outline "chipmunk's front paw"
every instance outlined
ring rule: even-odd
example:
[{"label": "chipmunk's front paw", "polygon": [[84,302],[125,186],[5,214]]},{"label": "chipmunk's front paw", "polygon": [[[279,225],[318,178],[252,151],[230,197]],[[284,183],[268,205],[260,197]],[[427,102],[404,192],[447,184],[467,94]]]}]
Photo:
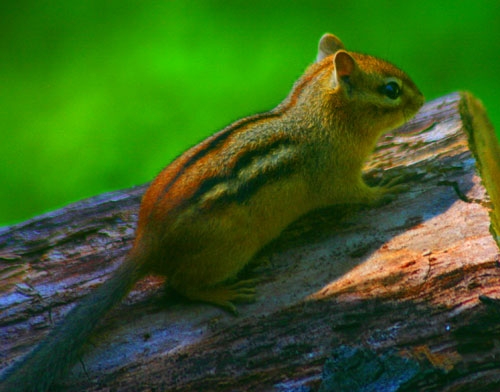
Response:
[{"label": "chipmunk's front paw", "polygon": [[407,176],[401,175],[392,178],[378,186],[374,188],[378,196],[374,201],[373,206],[382,206],[387,204],[391,202],[396,198],[398,194],[406,192],[410,189],[410,185],[403,183]]},{"label": "chipmunk's front paw", "polygon": [[408,191],[410,189],[410,185],[404,182],[407,181],[408,177],[404,175],[400,175],[389,179],[387,183],[383,183],[382,182],[381,187],[387,190],[385,191],[392,194],[396,194]]}]

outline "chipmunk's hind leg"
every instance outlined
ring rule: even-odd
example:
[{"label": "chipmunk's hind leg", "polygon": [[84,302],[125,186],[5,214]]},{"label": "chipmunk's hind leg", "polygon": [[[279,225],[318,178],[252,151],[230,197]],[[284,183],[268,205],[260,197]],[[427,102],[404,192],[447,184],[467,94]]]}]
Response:
[{"label": "chipmunk's hind leg", "polygon": [[255,302],[256,296],[255,285],[258,279],[249,279],[247,280],[241,280],[234,283],[227,284],[225,283],[214,286],[201,288],[196,287],[177,289],[182,295],[191,300],[205,302],[219,307],[233,314],[238,314],[234,303],[241,302]]}]

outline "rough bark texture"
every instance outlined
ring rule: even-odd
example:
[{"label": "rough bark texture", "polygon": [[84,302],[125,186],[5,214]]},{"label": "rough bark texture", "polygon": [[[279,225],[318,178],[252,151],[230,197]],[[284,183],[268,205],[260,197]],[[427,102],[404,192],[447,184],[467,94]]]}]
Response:
[{"label": "rough bark texture", "polygon": [[[369,181],[401,175],[410,188],[389,204],[378,208],[346,212],[341,208],[318,211],[297,222],[262,252],[261,258],[271,261],[245,273],[259,276],[257,303],[239,306],[238,318],[206,305],[189,303],[164,290],[162,280],[152,276],[140,282],[125,300],[104,318],[87,346],[84,355],[58,387],[66,391],[150,390],[201,391],[355,391],[438,390],[447,391],[500,390],[500,303],[500,275],[498,246],[500,155],[492,129],[479,102],[469,94],[452,94],[427,104],[409,125],[382,138],[366,171]],[[0,231],[0,368],[6,368],[36,345],[79,299],[109,277],[131,245],[140,200],[144,186],[91,198]]]}]

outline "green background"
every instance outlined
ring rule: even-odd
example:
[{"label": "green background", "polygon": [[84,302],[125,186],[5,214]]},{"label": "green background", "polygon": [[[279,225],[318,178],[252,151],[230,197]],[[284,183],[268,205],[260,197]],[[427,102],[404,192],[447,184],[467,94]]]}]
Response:
[{"label": "green background", "polygon": [[325,32],[333,32],[341,38],[349,49],[373,54],[391,61],[408,72],[429,100],[456,90],[470,90],[484,102],[496,129],[500,128],[500,1],[494,1],[295,1],[291,0],[199,1],[94,1],[24,1],[3,2],[0,12],[0,225],[10,224],[88,196],[147,182],[179,153],[220,128],[241,117],[272,108],[284,98],[295,80],[315,57],[318,38]]}]

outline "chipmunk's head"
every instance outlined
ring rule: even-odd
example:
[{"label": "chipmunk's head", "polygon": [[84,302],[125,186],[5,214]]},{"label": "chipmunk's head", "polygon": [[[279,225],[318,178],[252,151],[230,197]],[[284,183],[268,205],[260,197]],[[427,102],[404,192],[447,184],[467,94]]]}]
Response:
[{"label": "chipmunk's head", "polygon": [[415,115],[424,102],[424,97],[408,75],[390,63],[371,56],[346,51],[341,41],[335,36],[331,34],[325,34],[320,41],[317,62],[329,62],[332,66],[328,68],[330,73],[329,77],[325,79],[326,89],[331,98],[332,105],[346,113],[350,113],[349,119],[357,130],[378,134],[401,125]]}]

